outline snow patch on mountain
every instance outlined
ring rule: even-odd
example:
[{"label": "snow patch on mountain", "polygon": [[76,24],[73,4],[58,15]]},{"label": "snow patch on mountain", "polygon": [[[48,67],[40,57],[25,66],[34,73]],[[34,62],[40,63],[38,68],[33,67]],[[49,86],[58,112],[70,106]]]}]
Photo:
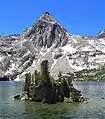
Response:
[{"label": "snow patch on mountain", "polygon": [[68,52],[72,54],[74,51],[75,53],[75,49],[70,45],[72,44],[67,44],[69,45],[65,45],[62,49],[64,50],[64,54],[66,54]]}]

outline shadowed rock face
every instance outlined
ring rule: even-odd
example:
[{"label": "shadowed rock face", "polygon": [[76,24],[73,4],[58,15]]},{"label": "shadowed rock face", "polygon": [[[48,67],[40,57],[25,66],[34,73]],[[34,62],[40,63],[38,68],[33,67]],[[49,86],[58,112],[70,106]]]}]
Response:
[{"label": "shadowed rock face", "polygon": [[61,46],[65,45],[68,40],[68,37],[66,35],[66,30],[58,24],[56,20],[51,17],[50,15],[45,13],[46,14],[41,15],[34,25],[29,29],[27,29],[23,35],[24,38],[30,38],[33,42],[36,48],[37,47],[45,47],[49,48],[51,47],[53,43],[55,43],[55,47],[60,46]]},{"label": "shadowed rock face", "polygon": [[43,14],[42,14],[31,27],[24,30],[23,34],[19,35],[20,34],[15,35],[17,34],[6,36],[0,36],[0,76],[8,76],[12,78],[12,79],[16,79],[18,77],[23,78],[24,74],[30,71],[32,72],[36,69],[39,70],[40,68],[39,64],[40,64],[42,60],[49,60],[50,64],[49,68],[50,68],[51,75],[55,76],[56,78],[59,71],[66,73],[72,73],[80,71],[86,69],[88,70],[96,68],[100,68],[105,65],[105,36],[105,32],[103,31],[98,34],[97,37],[77,36],[68,34],[67,30],[62,26],[47,12]]},{"label": "shadowed rock face", "polygon": [[0,81],[9,81],[9,78],[7,77],[0,77]]}]

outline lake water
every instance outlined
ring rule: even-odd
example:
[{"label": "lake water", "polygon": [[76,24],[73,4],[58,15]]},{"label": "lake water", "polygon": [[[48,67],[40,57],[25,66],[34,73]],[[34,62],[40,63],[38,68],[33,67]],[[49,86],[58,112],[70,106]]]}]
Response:
[{"label": "lake water", "polygon": [[13,101],[13,96],[21,92],[23,83],[21,82],[0,82],[0,119],[105,119],[105,99],[103,99],[101,98],[103,97],[105,98],[105,82],[74,82],[75,87],[80,90],[81,90],[84,95],[88,97],[88,102],[87,104],[81,103],[59,103],[52,105],[42,104],[33,102],[29,102]]}]

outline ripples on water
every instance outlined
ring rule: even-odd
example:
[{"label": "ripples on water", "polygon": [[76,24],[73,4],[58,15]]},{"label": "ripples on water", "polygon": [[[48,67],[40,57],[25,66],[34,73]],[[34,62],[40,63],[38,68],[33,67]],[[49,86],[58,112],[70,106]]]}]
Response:
[{"label": "ripples on water", "polygon": [[42,104],[33,102],[29,102],[13,101],[12,99],[14,95],[19,93],[21,92],[23,83],[21,82],[0,82],[0,119],[105,119],[105,99],[100,99],[103,97],[105,98],[105,82],[74,82],[75,87],[80,90],[81,90],[84,95],[88,97],[88,99],[89,99],[87,104],[81,103],[59,103],[52,105]]}]

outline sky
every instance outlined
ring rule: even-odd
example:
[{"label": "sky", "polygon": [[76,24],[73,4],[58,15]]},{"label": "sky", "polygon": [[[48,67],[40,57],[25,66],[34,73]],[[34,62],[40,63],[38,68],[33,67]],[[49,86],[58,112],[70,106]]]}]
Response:
[{"label": "sky", "polygon": [[79,35],[94,36],[101,30],[105,29],[105,0],[0,0],[0,35],[4,35],[17,34],[22,33],[24,29],[30,27],[41,14],[47,11],[48,12],[63,26],[66,28],[69,33]]}]

